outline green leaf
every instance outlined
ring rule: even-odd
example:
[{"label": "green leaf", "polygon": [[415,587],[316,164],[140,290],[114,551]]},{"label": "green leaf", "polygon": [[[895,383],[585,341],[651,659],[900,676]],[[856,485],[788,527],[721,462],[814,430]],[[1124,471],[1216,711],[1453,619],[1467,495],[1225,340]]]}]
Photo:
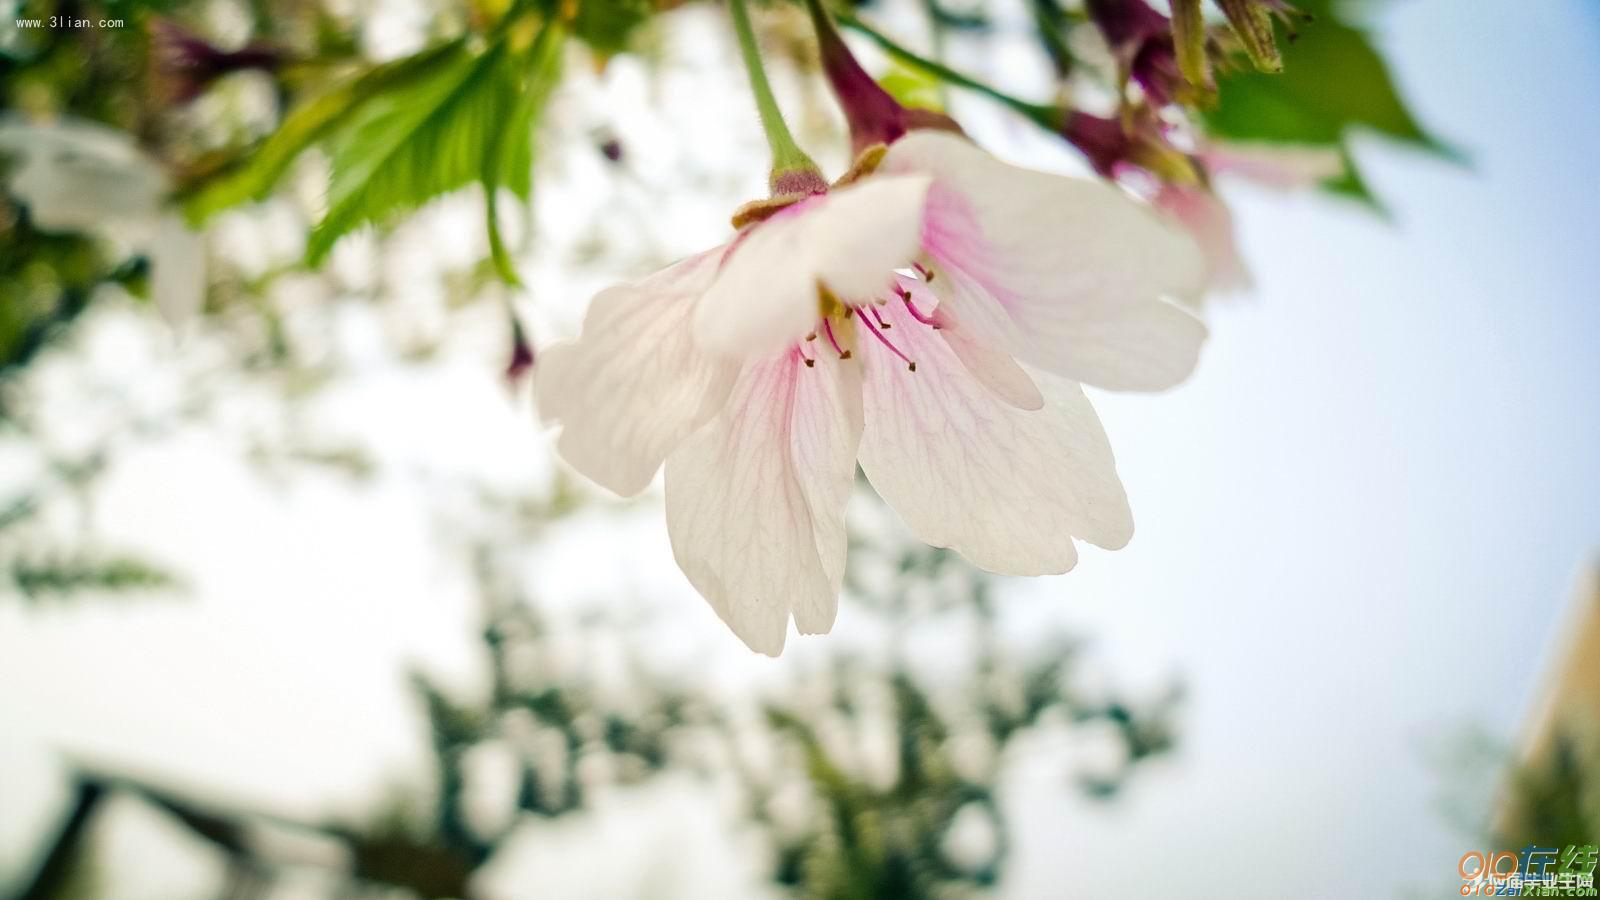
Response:
[{"label": "green leaf", "polygon": [[334,142],[328,212],[308,239],[307,261],[314,266],[321,262],[339,238],[364,224],[387,221],[397,212],[417,207],[429,199],[480,179],[485,159],[514,100],[500,72],[508,52],[503,41],[477,54],[461,48],[422,80],[385,93],[367,103],[361,120]]},{"label": "green leaf", "polygon": [[1443,158],[1460,161],[1461,155],[1424,128],[1402,99],[1387,65],[1365,30],[1341,16],[1345,5],[1337,0],[1297,0],[1296,5],[1314,17],[1284,49],[1284,72],[1276,75],[1241,68],[1218,74],[1220,102],[1202,115],[1208,132],[1215,137],[1240,141],[1274,142],[1338,147],[1346,158],[1346,174],[1323,187],[1382,209],[1350,162],[1347,143],[1354,132],[1371,130]]},{"label": "green leaf", "polygon": [[185,212],[194,225],[225,209],[265,198],[302,151],[333,133],[368,101],[388,91],[398,89],[424,78],[461,52],[461,41],[452,41],[401,59],[379,65],[341,83],[296,108],[241,166],[211,181],[186,200]]},{"label": "green leaf", "polygon": [[924,70],[912,67],[897,59],[892,61],[889,70],[878,80],[880,85],[901,104],[909,107],[929,109],[938,112],[946,112],[942,93],[943,82]]},{"label": "green leaf", "polygon": [[481,177],[486,197],[486,219],[491,258],[497,273],[506,284],[517,285],[521,283],[500,232],[498,220],[498,189],[503,185],[525,202],[531,197],[534,158],[532,133],[549,94],[559,77],[560,52],[564,41],[564,32],[558,23],[550,22],[543,27],[526,54],[508,54],[501,74],[507,83],[504,88],[513,98],[509,115],[504,118],[485,158]]},{"label": "green leaf", "polygon": [[629,42],[635,30],[648,20],[654,9],[650,0],[586,0],[576,4],[576,14],[571,24],[574,35],[603,57],[614,55],[628,49]]},{"label": "green leaf", "polygon": [[1297,5],[1315,17],[1285,49],[1285,72],[1275,75],[1242,69],[1219,75],[1221,103],[1206,115],[1213,132],[1237,139],[1330,144],[1340,143],[1350,128],[1363,126],[1430,151],[1449,154],[1444,144],[1425,131],[1400,96],[1388,68],[1365,31],[1339,17],[1342,5],[1333,0],[1302,0]]}]

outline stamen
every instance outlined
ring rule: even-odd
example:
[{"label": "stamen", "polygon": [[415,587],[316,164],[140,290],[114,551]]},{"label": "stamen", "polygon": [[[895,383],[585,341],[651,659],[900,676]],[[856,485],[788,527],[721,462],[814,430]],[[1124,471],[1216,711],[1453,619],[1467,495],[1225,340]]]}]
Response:
[{"label": "stamen", "polygon": [[894,354],[907,364],[910,372],[917,372],[916,362],[909,358],[901,351],[876,327],[869,321],[868,317],[863,316],[860,321],[873,336]]},{"label": "stamen", "polygon": [[940,324],[931,317],[921,312],[914,303],[909,292],[902,289],[901,298],[908,312],[915,320],[936,330],[941,328]]},{"label": "stamen", "polygon": [[851,351],[843,349],[840,345],[831,326],[831,322],[827,319],[823,319],[823,328],[829,342],[838,354],[840,359],[851,359]]},{"label": "stamen", "polygon": [[815,365],[815,359],[806,355],[802,348],[797,344],[794,349],[796,353],[808,368],[813,368]]},{"label": "stamen", "polygon": [[885,320],[876,308],[871,308],[871,312],[879,327],[880,327],[884,330],[888,330],[892,327],[890,323]]},{"label": "stamen", "polygon": [[912,266],[922,278],[924,282],[930,283],[935,278],[934,273],[919,263],[913,261]]}]

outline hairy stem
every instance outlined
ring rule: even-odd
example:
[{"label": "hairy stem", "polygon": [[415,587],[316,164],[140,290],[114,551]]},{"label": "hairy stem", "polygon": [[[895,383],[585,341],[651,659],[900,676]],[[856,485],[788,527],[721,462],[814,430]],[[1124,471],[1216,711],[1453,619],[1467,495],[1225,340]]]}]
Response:
[{"label": "hairy stem", "polygon": [[774,96],[765,71],[745,0],[728,0],[728,4],[759,116],[773,157],[773,179],[775,183],[781,174],[798,171],[817,171],[816,165],[794,140]]}]

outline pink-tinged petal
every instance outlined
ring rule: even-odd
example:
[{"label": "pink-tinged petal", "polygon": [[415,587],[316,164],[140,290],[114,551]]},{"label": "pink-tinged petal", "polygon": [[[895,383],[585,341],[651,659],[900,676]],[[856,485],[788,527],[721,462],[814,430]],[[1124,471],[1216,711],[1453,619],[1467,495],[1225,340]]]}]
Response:
[{"label": "pink-tinged petal", "polygon": [[535,371],[536,397],[543,420],[563,424],[558,449],[565,460],[584,475],[622,496],[636,494],[646,486],[669,453],[720,410],[739,371],[739,362],[704,353],[692,339],[689,322],[695,302],[709,285],[725,247],[688,258],[639,282],[611,287],[599,293],[590,304],[579,339],[542,350]]},{"label": "pink-tinged petal", "polygon": [[1199,249],[1189,236],[1151,210],[1104,183],[1035,172],[1004,164],[964,139],[934,132],[917,132],[891,146],[883,168],[895,173],[924,172],[934,176],[924,228],[924,249],[947,279],[931,286],[954,311],[988,338],[1006,340],[1005,348],[1022,361],[1074,380],[1113,390],[1158,390],[1177,384],[1193,370],[1206,332],[1201,322],[1163,298],[1190,296],[1203,287],[1205,270]]},{"label": "pink-tinged petal", "polygon": [[1190,233],[1200,248],[1205,264],[1207,289],[1215,291],[1243,291],[1250,287],[1251,279],[1238,248],[1231,211],[1213,191],[1194,186],[1163,184],[1153,200],[1154,205],[1171,216]]},{"label": "pink-tinged petal", "polygon": [[782,649],[791,613],[800,633],[824,633],[834,624],[847,551],[843,511],[851,489],[862,428],[860,368],[856,362],[821,357],[809,368],[793,350],[746,367],[722,412],[672,454],[666,463],[666,514],[674,554],[682,570],[723,621],[754,651],[776,656]]},{"label": "pink-tinged petal", "polygon": [[1037,410],[1043,407],[1044,399],[1033,379],[1008,353],[1001,349],[1005,344],[987,336],[983,328],[971,326],[950,306],[935,309],[937,303],[935,295],[925,284],[910,278],[900,278],[899,285],[919,313],[932,312],[931,319],[938,323],[940,335],[969,374],[1010,405],[1026,410]]},{"label": "pink-tinged petal", "polygon": [[911,262],[921,242],[927,177],[871,178],[831,193],[802,201],[751,227],[735,243],[718,276],[697,307],[694,320],[695,336],[710,351],[753,359],[766,358],[799,340],[816,325],[820,285],[844,299],[869,298],[888,291],[895,269]]},{"label": "pink-tinged petal", "polygon": [[1077,385],[1037,373],[1045,405],[1032,412],[1007,403],[971,374],[938,332],[918,327],[909,313],[889,307],[886,311],[898,346],[918,363],[915,373],[883,354],[863,353],[865,426],[860,449],[860,465],[881,496],[926,543],[956,550],[979,567],[1002,574],[1035,575],[1065,572],[1076,563],[1074,536],[1111,549],[1124,545],[1132,534],[1132,520],[1107,439],[1091,406]]},{"label": "pink-tinged petal", "polygon": [[1240,143],[1216,145],[1199,154],[1207,170],[1214,175],[1235,175],[1262,185],[1281,190],[1308,188],[1343,175],[1345,171],[1344,158],[1338,150],[1315,146]]}]

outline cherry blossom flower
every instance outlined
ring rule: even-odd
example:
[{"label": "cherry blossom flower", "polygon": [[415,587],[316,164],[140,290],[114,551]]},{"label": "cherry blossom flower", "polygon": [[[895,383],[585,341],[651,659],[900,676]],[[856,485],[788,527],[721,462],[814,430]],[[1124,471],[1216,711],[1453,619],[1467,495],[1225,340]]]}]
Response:
[{"label": "cherry blossom flower", "polygon": [[675,558],[691,582],[735,633],[757,652],[780,653],[791,616],[800,633],[826,633],[834,622],[845,563],[844,510],[858,464],[876,490],[923,541],[958,551],[978,566],[1001,574],[1063,573],[1077,562],[1074,538],[1117,549],[1131,537],[1132,521],[1109,444],[1080,382],[1114,390],[1157,390],[1176,384],[1192,370],[1205,332],[1198,319],[1164,299],[1191,290],[1201,271],[1198,251],[1184,235],[1109,185],[1013,168],[953,134],[917,130],[889,147],[877,172],[850,186],[785,202],[724,245],[594,297],[577,340],[543,350],[534,376],[541,414],[562,427],[558,450],[577,470],[620,495],[639,493],[665,462],[666,516]]},{"label": "cherry blossom flower", "polygon": [[93,233],[122,243],[150,259],[150,290],[158,309],[173,324],[189,320],[203,305],[205,284],[203,237],[188,228],[179,213],[165,202],[171,187],[160,165],[141,151],[128,134],[93,122],[70,120],[39,124],[8,116],[0,121],[0,153],[17,157],[4,187],[25,206],[34,225],[42,231]]}]

